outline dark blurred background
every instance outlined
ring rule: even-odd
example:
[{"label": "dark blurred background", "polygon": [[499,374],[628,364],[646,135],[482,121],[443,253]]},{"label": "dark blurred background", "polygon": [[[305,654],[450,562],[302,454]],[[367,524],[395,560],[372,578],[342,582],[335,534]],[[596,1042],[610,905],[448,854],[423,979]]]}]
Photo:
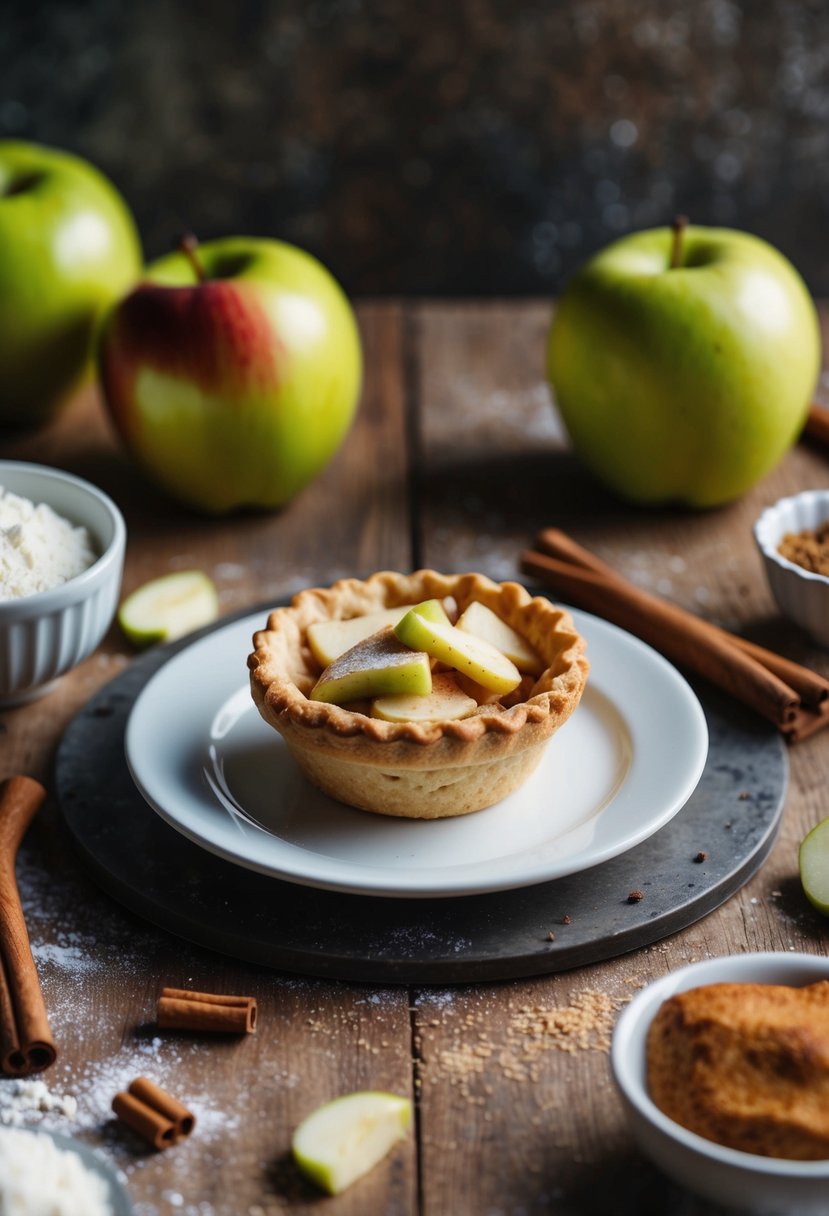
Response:
[{"label": "dark blurred background", "polygon": [[627,231],[668,222],[681,210],[702,223],[741,227],[764,236],[792,258],[816,294],[829,294],[829,3],[822,0],[362,0],[88,0],[0,0],[0,134],[63,146],[93,160],[116,181],[135,211],[149,257],[165,252],[186,228],[205,238],[232,233],[277,235],[321,256],[351,294],[553,294],[588,253]]}]

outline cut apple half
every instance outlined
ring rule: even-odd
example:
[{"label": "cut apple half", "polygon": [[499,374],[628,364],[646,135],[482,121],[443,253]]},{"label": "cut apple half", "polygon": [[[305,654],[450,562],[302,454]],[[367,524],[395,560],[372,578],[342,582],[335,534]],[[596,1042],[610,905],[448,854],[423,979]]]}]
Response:
[{"label": "cut apple half", "polygon": [[450,624],[428,619],[416,608],[405,615],[394,628],[394,634],[402,642],[413,649],[424,652],[494,692],[505,694],[520,684],[521,674],[513,662],[488,642]]},{"label": "cut apple half", "polygon": [[130,594],[120,606],[117,619],[124,634],[135,646],[142,647],[179,638],[215,620],[218,615],[218,596],[212,580],[202,571],[190,570],[177,572],[162,576],[148,582]]},{"label": "cut apple half", "polygon": [[799,863],[800,877],[804,892],[811,903],[824,915],[829,915],[829,818],[825,818],[810,831],[801,844],[799,851]]},{"label": "cut apple half", "polygon": [[472,601],[457,621],[458,628],[485,640],[509,658],[521,672],[538,675],[543,671],[544,666],[538,654],[520,634],[485,605],[477,601]]},{"label": "cut apple half", "polygon": [[403,695],[380,697],[372,701],[371,716],[390,722],[427,722],[462,719],[471,715],[478,707],[478,702],[462,690],[454,673],[432,673],[432,691],[424,696]]},{"label": "cut apple half", "polygon": [[310,694],[310,699],[341,705],[366,698],[403,694],[423,696],[432,691],[432,676],[428,654],[413,650],[398,640],[389,626],[385,629],[360,642],[333,661],[321,674]]},{"label": "cut apple half", "polygon": [[297,1128],[292,1139],[292,1153],[298,1168],[320,1188],[332,1195],[340,1193],[381,1161],[398,1141],[404,1138],[412,1116],[411,1101],[394,1094],[376,1091],[364,1091],[349,1094],[329,1102],[313,1111]]}]

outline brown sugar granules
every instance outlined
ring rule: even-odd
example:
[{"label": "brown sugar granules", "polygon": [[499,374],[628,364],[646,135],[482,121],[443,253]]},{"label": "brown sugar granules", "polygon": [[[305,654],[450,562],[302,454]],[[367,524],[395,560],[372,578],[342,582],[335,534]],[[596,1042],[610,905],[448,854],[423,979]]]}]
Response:
[{"label": "brown sugar granules", "polygon": [[786,533],[778,546],[778,552],[786,559],[813,573],[829,577],[829,519],[815,529],[806,529],[797,533]]},{"label": "brown sugar granules", "polygon": [[510,1038],[526,1038],[523,1049],[527,1055],[549,1050],[557,1050],[573,1053],[582,1050],[608,1051],[615,1015],[621,1003],[605,993],[591,990],[575,993],[569,1005],[545,1008],[524,1006],[512,1019],[508,1031]]}]

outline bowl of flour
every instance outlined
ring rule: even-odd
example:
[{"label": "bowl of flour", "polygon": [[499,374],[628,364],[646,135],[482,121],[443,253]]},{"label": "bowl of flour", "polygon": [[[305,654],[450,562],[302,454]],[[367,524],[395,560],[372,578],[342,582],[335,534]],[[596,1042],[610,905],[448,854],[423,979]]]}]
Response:
[{"label": "bowl of flour", "polygon": [[5,707],[28,701],[47,692],[58,678],[89,656],[99,645],[111,623],[118,603],[127,531],[121,513],[109,497],[92,484],[59,469],[22,462],[0,460],[0,706]]}]

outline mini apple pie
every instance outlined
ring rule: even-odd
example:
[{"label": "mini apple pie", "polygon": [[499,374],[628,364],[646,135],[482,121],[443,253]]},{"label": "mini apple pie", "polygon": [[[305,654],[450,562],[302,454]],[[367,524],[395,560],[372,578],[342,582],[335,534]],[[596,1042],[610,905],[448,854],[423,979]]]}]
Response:
[{"label": "mini apple pie", "polygon": [[341,802],[380,814],[417,818],[457,817],[489,806],[515,790],[534,770],[549,739],[577,708],[589,673],[584,643],[567,612],[513,582],[498,584],[478,574],[450,576],[423,569],[410,575],[382,571],[364,581],[349,579],[297,594],[289,606],[272,611],[266,629],[256,632],[248,662],[253,697],[264,720],[279,731],[300,767],[312,783]]}]

